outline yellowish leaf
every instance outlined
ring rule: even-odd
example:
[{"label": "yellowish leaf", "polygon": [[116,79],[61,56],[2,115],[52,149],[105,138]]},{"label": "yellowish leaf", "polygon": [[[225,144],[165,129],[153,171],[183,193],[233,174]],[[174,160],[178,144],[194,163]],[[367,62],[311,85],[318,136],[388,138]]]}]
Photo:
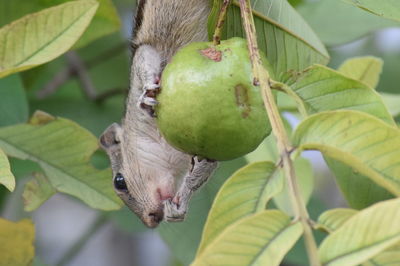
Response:
[{"label": "yellowish leaf", "polygon": [[369,56],[364,57],[352,58],[347,60],[339,67],[338,71],[350,78],[357,80],[362,82],[368,86],[373,89],[377,86],[381,72],[382,72],[383,62],[380,58]]},{"label": "yellowish leaf", "polygon": [[264,161],[250,164],[240,169],[231,176],[224,184],[219,191],[215,199],[209,214],[204,228],[201,242],[197,252],[199,254],[222,233],[228,227],[242,218],[254,213],[259,212],[264,210],[268,201],[275,195],[283,189],[283,179],[278,175],[274,175],[276,168],[272,162]]},{"label": "yellowish leaf", "polygon": [[322,229],[329,233],[334,231],[336,230],[341,226],[351,217],[355,214],[357,213],[357,211],[352,209],[342,208],[336,208],[338,209],[333,209],[326,211],[320,215],[318,219],[318,223],[316,226],[317,229]]},{"label": "yellowish leaf", "polygon": [[375,204],[370,207],[363,210],[354,215],[349,219],[338,229],[325,238],[320,246],[319,251],[320,258],[323,265],[336,266],[344,266],[357,265],[377,255],[381,252],[399,242],[400,240],[400,199],[394,199]]},{"label": "yellowish leaf", "polygon": [[15,187],[15,179],[10,169],[10,165],[7,157],[1,149],[0,150],[0,184],[3,184],[8,190],[13,191]]},{"label": "yellowish leaf", "polygon": [[191,266],[210,265],[259,265],[278,266],[281,262],[284,256],[297,241],[301,235],[303,231],[302,225],[298,222],[292,223],[291,218],[279,210],[265,210],[265,211],[251,215],[231,225],[198,255]]},{"label": "yellowish leaf", "polygon": [[300,150],[319,150],[326,156],[344,163],[351,167],[356,171],[369,178],[395,195],[400,195],[400,131],[397,127],[389,125],[382,121],[370,115],[356,111],[348,111],[343,110],[339,111],[324,112],[311,116],[303,121],[298,127],[295,132],[293,140],[294,145]]},{"label": "yellowish leaf", "polygon": [[28,181],[25,185],[24,190],[22,195],[24,202],[24,211],[32,211],[36,209],[44,202],[57,192],[53,187],[46,177],[41,173],[35,173],[32,179]]},{"label": "yellowish leaf", "polygon": [[26,219],[20,221],[16,223],[0,218],[0,265],[9,266],[20,266],[28,265],[32,262],[34,255],[34,248],[33,244],[35,232],[34,231],[34,226],[30,220]]}]

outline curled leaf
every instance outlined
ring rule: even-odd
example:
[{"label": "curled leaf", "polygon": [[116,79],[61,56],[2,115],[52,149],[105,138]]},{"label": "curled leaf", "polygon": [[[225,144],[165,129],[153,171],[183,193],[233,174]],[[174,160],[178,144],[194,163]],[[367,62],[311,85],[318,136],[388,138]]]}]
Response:
[{"label": "curled leaf", "polygon": [[380,120],[365,113],[354,111],[341,110],[337,111],[325,112],[314,115],[306,119],[299,125],[294,134],[293,143],[301,150],[320,150],[324,155],[348,165],[358,172],[366,176],[395,195],[400,195],[400,131],[397,127],[391,126]]}]

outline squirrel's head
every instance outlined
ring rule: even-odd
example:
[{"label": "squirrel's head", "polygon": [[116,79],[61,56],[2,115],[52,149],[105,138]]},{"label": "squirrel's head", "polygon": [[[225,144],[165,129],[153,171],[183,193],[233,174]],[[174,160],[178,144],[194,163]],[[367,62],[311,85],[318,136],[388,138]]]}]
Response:
[{"label": "squirrel's head", "polygon": [[158,146],[152,147],[152,142],[142,143],[146,142],[136,137],[129,128],[124,128],[115,123],[106,129],[100,138],[100,143],[102,147],[107,153],[110,159],[113,176],[113,183],[115,191],[124,202],[142,221],[147,227],[154,228],[162,221],[164,215],[163,208],[164,208],[163,201],[172,198],[175,193],[175,179],[172,172],[166,168],[162,166],[156,156],[158,151],[148,153],[152,149],[160,149]]}]

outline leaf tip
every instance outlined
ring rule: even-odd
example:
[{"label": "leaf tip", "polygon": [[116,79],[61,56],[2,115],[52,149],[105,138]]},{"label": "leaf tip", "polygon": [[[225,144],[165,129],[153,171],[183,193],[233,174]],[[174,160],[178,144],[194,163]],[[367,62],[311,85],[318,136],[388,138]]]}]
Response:
[{"label": "leaf tip", "polygon": [[55,120],[55,117],[43,111],[37,110],[30,119],[28,123],[32,125],[44,125],[50,122]]}]

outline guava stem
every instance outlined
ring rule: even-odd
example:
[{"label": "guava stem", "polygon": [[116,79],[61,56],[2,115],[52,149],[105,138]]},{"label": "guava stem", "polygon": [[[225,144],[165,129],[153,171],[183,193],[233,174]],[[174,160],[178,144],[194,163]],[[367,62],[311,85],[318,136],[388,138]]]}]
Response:
[{"label": "guava stem", "polygon": [[224,0],[222,4],[222,6],[219,12],[218,18],[216,26],[213,37],[213,43],[214,45],[218,45],[220,44],[222,31],[224,24],[227,12],[227,10],[231,2],[231,0]]},{"label": "guava stem", "polygon": [[288,137],[281,117],[273,96],[270,84],[271,82],[269,74],[263,66],[258,48],[256,32],[250,1],[251,0],[240,0],[240,7],[243,24],[246,34],[253,74],[253,84],[261,87],[261,92],[270,123],[272,127],[272,131],[277,141],[278,148],[281,158],[281,163],[286,178],[292,205],[295,215],[295,220],[299,220],[303,226],[305,243],[309,259],[310,265],[315,266],[321,265],[318,256],[317,246],[313,235],[311,226],[309,222],[309,215],[300,192],[293,162],[290,157],[291,150],[293,150]]}]

